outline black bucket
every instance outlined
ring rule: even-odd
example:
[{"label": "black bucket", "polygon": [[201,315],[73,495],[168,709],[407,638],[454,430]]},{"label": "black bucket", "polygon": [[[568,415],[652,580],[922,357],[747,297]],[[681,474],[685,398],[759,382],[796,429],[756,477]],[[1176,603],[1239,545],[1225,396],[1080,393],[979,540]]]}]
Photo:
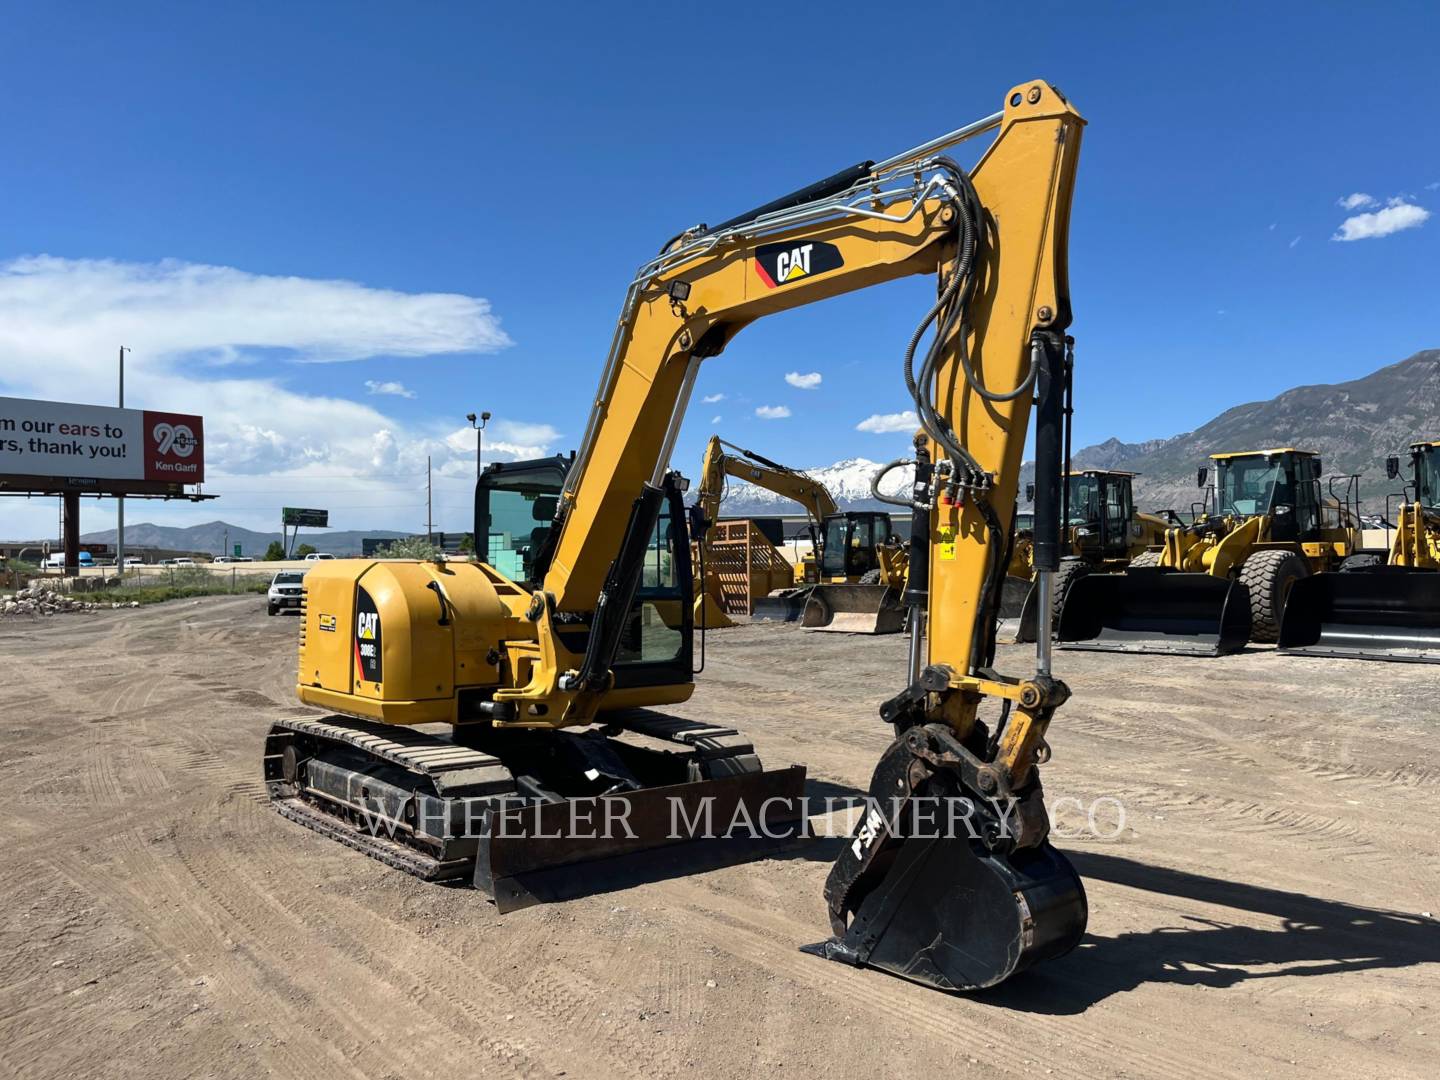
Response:
[{"label": "black bucket", "polygon": [[1242,650],[1249,640],[1251,627],[1248,591],[1240,582],[1206,574],[1145,567],[1118,574],[1088,574],[1075,580],[1068,591],[1060,615],[1057,639],[1061,648],[1109,651],[1207,656],[1227,655]]},{"label": "black bucket", "polygon": [[1286,653],[1399,662],[1440,663],[1440,573],[1403,567],[1381,567],[1362,571],[1319,574],[1296,582],[1290,591],[1280,629],[1278,650]]},{"label": "black bucket", "polygon": [[751,621],[797,622],[801,619],[813,586],[784,590],[751,600]]},{"label": "black bucket", "polygon": [[1082,882],[1067,859],[1047,842],[1035,849],[1004,855],[988,853],[977,842],[963,837],[904,839],[884,879],[864,898],[845,933],[802,950],[845,963],[884,970],[918,983],[946,991],[965,991],[994,986],[1033,965],[1071,952],[1084,934],[1089,912]]}]

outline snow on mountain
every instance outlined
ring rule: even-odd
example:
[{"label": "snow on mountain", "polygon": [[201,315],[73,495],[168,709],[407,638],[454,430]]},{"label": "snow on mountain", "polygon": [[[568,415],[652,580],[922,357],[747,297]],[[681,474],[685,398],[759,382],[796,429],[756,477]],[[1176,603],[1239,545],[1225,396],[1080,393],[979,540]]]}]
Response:
[{"label": "snow on mountain", "polygon": [[[871,493],[872,478],[885,464],[862,458],[849,458],[824,467],[804,470],[806,474],[826,487],[841,509],[877,508],[883,505],[874,500]],[[721,513],[727,517],[797,515],[803,513],[799,505],[785,497],[730,477],[721,507]],[[880,490],[887,495],[903,495],[907,493],[912,469],[901,467],[888,474]]]}]

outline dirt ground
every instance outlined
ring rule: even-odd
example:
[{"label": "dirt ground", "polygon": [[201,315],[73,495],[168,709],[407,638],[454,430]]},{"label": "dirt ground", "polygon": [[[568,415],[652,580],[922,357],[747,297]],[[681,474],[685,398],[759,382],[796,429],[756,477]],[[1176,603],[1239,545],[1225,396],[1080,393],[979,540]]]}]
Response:
[{"label": "dirt ground", "polygon": [[[554,1077],[1030,1075],[1064,1077],[1434,1077],[1440,1014],[1440,891],[1437,886],[1436,668],[1277,657],[1264,649],[1217,661],[1062,652],[1057,666],[1076,694],[1050,731],[1055,760],[1044,769],[1049,799],[1113,797],[1125,805],[1125,828],[1114,839],[1084,838],[1064,844],[1088,885],[1090,933],[1077,952],[980,996],[956,997],[801,955],[796,946],[825,936],[822,888],[833,846],[500,916],[473,890],[423,884],[285,821],[266,806],[258,768],[269,718],[293,710],[294,618],[267,618],[256,597],[230,597],[0,625],[0,779],[11,803],[0,824],[0,1075],[16,1077]],[[743,726],[769,765],[806,762],[819,783],[862,790],[889,734],[874,706],[898,684],[904,643],[752,625],[712,634],[696,700],[677,712]],[[1028,658],[1019,647],[1002,649],[1000,668],[1021,674]]]}]

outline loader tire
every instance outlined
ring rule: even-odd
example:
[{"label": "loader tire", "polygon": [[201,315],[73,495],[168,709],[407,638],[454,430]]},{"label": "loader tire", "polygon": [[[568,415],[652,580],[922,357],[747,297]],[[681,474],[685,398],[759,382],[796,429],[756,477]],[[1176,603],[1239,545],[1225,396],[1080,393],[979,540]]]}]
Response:
[{"label": "loader tire", "polygon": [[1083,560],[1074,558],[1065,558],[1060,561],[1060,565],[1053,578],[1053,628],[1058,629],[1062,609],[1072,584],[1081,577],[1089,575],[1093,568]]},{"label": "loader tire", "polygon": [[1160,559],[1163,552],[1157,551],[1145,551],[1136,556],[1128,565],[1132,568],[1151,568],[1159,566]]},{"label": "loader tire", "polygon": [[1281,549],[1271,549],[1254,552],[1243,564],[1239,573],[1239,580],[1248,590],[1252,624],[1251,640],[1260,643],[1274,643],[1277,639],[1285,604],[1291,588],[1296,581],[1309,575],[1309,566],[1299,554]]},{"label": "loader tire", "polygon": [[881,584],[881,577],[882,573],[880,569],[876,568],[865,572],[859,579],[859,584],[866,585],[870,585]]}]

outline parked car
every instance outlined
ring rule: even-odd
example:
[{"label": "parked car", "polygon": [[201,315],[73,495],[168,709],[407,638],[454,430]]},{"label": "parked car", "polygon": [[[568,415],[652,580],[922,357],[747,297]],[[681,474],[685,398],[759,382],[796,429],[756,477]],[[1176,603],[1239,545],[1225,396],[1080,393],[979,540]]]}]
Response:
[{"label": "parked car", "polygon": [[283,609],[299,610],[303,594],[304,571],[279,571],[273,578],[267,594],[267,614],[273,616]]},{"label": "parked car", "polygon": [[136,568],[144,565],[143,559],[136,557],[126,557],[124,561],[125,569]]},{"label": "parked car", "polygon": [[[63,552],[48,555],[41,566],[45,569],[64,569],[66,565],[65,556]],[[80,551],[78,555],[78,564],[81,569],[95,566],[92,554],[87,551]]]},{"label": "parked car", "polygon": [[337,559],[335,555],[330,553],[316,552],[305,555],[305,562],[312,562]]}]

